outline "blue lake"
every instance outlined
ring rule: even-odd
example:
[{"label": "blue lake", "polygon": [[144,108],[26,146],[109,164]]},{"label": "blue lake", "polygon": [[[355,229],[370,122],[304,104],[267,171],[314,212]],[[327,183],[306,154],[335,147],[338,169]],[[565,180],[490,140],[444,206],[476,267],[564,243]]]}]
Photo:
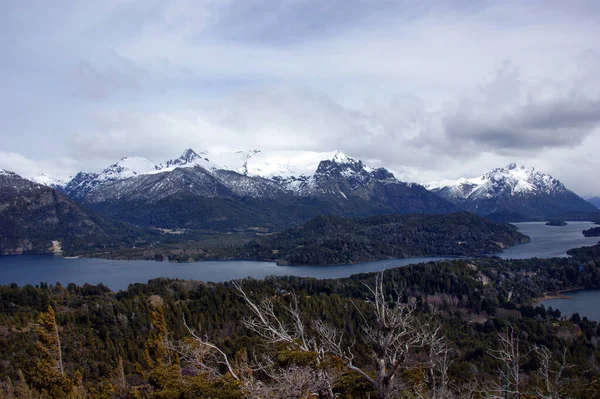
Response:
[{"label": "blue lake", "polygon": [[[153,278],[164,277],[218,282],[247,277],[261,278],[271,275],[281,276],[286,275],[321,278],[340,278],[363,272],[372,272],[417,263],[443,259],[448,257],[426,257],[379,261],[350,265],[328,266],[279,266],[270,262],[244,261],[212,261],[188,263],[176,263],[149,261],[128,261],[93,259],[66,259],[49,255],[26,255],[22,256],[0,256],[0,285],[15,283],[19,285],[60,282],[63,286],[72,282],[78,284],[88,283],[92,284],[103,283],[113,290],[126,289],[130,283],[144,283]],[[568,226],[560,227],[545,226],[544,223],[520,223],[516,224],[523,233],[531,236],[531,242],[508,249],[498,256],[505,258],[522,258],[566,256],[566,251],[571,248],[595,244],[599,239],[583,237],[581,231],[592,226],[591,222],[570,222]]]},{"label": "blue lake", "polygon": [[591,320],[595,320],[600,322],[600,306],[598,306],[600,299],[600,290],[582,290],[580,291],[568,292],[564,294],[570,298],[568,299],[549,299],[541,302],[546,308],[551,307],[554,309],[559,309],[563,316],[569,316],[576,312],[582,317],[586,317]]}]

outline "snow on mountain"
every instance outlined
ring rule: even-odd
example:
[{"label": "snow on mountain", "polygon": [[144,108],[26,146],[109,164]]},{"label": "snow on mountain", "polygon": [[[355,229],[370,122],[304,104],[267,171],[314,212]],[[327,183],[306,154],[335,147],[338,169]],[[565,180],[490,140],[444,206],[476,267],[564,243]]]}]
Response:
[{"label": "snow on mountain", "polygon": [[295,178],[305,178],[313,175],[316,171],[321,161],[329,160],[340,163],[349,162],[357,162],[350,157],[338,151],[323,152],[305,151],[271,151],[267,152],[259,150],[252,150],[250,151],[244,151],[220,153],[211,157],[221,166],[221,169],[234,171],[238,173],[250,176],[256,176],[269,179],[276,178],[284,179]]},{"label": "snow on mountain", "polygon": [[113,171],[123,172],[122,161],[108,168],[100,175],[79,173],[66,187],[65,192],[74,197],[95,204],[111,201],[143,201],[147,203],[156,203],[166,198],[175,197],[227,198],[232,199],[239,198],[274,199],[335,196],[347,199],[349,195],[366,197],[370,181],[397,182],[389,172],[383,174],[379,169],[375,171],[362,163],[338,151],[322,153],[303,151],[290,151],[267,153],[256,150],[245,152],[223,153],[216,156],[206,153],[197,154],[192,150],[186,150],[181,157],[150,168],[148,163],[143,163],[146,169],[129,178],[116,179],[109,181],[101,176]]},{"label": "snow on mountain", "polygon": [[[110,166],[99,173],[90,173],[80,172],[69,182],[61,184],[44,175],[38,175],[37,181],[47,185],[63,186],[66,193],[77,198],[81,198],[88,193],[104,185],[139,176],[170,172],[178,168],[187,168],[200,167],[213,174],[219,171],[232,171],[244,176],[261,178],[275,182],[286,190],[297,194],[310,192],[310,188],[314,185],[310,181],[323,161],[336,165],[346,165],[342,168],[345,179],[358,174],[371,173],[373,169],[339,151],[322,152],[300,151],[279,151],[265,152],[258,150],[231,152],[212,154],[205,152],[196,153],[191,149],[187,149],[180,157],[158,164],[141,157],[127,157]],[[245,181],[246,189],[231,187],[236,190],[248,190],[249,181]],[[238,178],[237,185],[242,184]]]},{"label": "snow on mountain", "polygon": [[537,171],[533,168],[529,168],[515,163],[512,163],[503,168],[496,168],[478,177],[472,178],[462,178],[455,180],[445,180],[428,183],[425,187],[433,191],[439,191],[444,190],[447,196],[457,199],[476,198],[490,198],[502,193],[506,193],[510,195],[535,194],[553,194],[568,191],[561,182],[549,175]]},{"label": "snow on mountain", "polygon": [[199,166],[210,171],[221,169],[222,168],[207,157],[211,156],[206,152],[197,153],[191,149],[186,149],[180,157],[176,159],[167,161],[167,162],[156,165],[153,171],[147,173],[158,173],[175,170],[177,168],[185,168]]},{"label": "snow on mountain", "polygon": [[106,168],[98,175],[97,180],[102,181],[109,182],[121,180],[140,175],[152,173],[156,170],[156,165],[148,159],[142,157],[134,156],[132,157],[125,157],[116,163]]},{"label": "snow on mountain", "polygon": [[39,173],[36,175],[29,179],[35,183],[50,187],[55,187],[64,186],[65,182],[64,180],[54,178],[43,173]]},{"label": "snow on mountain", "polygon": [[484,215],[503,213],[515,215],[525,220],[536,220],[564,214],[571,212],[595,212],[593,206],[568,189],[558,180],[549,175],[515,163],[511,163],[505,167],[494,169],[476,178],[463,178],[453,181],[444,181],[434,182],[424,185],[431,191],[469,211]]}]

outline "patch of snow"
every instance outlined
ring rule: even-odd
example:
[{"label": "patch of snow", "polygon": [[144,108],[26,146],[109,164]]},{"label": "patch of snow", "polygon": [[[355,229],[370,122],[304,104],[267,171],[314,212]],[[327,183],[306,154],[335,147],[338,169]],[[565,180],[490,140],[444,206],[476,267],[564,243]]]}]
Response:
[{"label": "patch of snow", "polygon": [[47,175],[43,173],[40,173],[29,179],[35,183],[50,187],[61,186],[65,185],[65,181],[61,179],[57,179]]},{"label": "patch of snow", "polygon": [[151,173],[156,170],[154,163],[143,157],[134,156],[132,157],[127,157],[123,158],[118,162],[105,169],[98,175],[97,180],[102,181],[117,181],[140,175]]},{"label": "patch of snow", "polygon": [[455,180],[443,180],[424,184],[430,190],[445,190],[448,196],[456,198],[491,198],[503,192],[507,192],[511,195],[522,195],[540,193],[545,193],[549,194],[567,190],[560,182],[549,175],[538,172],[535,169],[526,167],[515,163],[512,163],[503,168],[496,168],[476,178],[462,178]]}]

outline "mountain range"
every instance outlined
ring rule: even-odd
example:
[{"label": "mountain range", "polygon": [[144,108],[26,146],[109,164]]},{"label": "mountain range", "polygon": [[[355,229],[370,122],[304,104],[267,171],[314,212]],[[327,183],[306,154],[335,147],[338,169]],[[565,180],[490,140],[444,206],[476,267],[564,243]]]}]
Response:
[{"label": "mountain range", "polygon": [[598,209],[592,204],[565,187],[560,181],[548,175],[515,163],[511,163],[505,167],[494,169],[474,178],[463,178],[452,181],[442,181],[430,183],[426,185],[428,189],[453,203],[462,209],[497,220],[510,221],[543,220],[550,218],[567,217],[579,213],[597,213]]},{"label": "mountain range", "polygon": [[187,148],[179,158],[156,164],[139,157],[126,157],[98,173],[81,172],[63,184],[43,175],[33,179],[55,188],[85,206],[111,217],[139,225],[156,227],[205,229],[222,231],[236,229],[261,228],[275,230],[293,226],[321,214],[356,217],[384,214],[432,213],[448,213],[460,210],[454,204],[430,192],[420,185],[401,182],[385,168],[372,168],[338,151],[322,153],[312,152],[289,152],[265,153],[257,150],[251,151],[219,154],[197,153]]},{"label": "mountain range", "polygon": [[384,214],[447,213],[465,210],[502,222],[534,220],[562,217],[583,217],[600,212],[597,208],[568,189],[559,181],[551,176],[514,163],[485,173],[479,177],[429,183],[424,186],[400,181],[385,168],[373,168],[339,151],[323,152],[295,151],[265,152],[256,150],[214,154],[187,149],[177,158],[156,164],[142,157],[125,157],[100,172],[80,172],[67,181],[59,181],[42,174],[32,178],[36,182],[55,188],[84,206],[116,219],[143,226],[200,229],[223,231],[252,229],[277,230],[297,225],[319,215],[362,217]]}]

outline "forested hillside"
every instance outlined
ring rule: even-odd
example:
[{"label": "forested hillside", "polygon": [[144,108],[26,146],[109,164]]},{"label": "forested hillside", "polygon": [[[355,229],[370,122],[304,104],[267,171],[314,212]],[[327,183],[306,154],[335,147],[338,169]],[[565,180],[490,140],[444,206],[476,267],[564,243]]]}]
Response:
[{"label": "forested hillside", "polygon": [[[600,288],[600,260],[597,249],[576,253],[574,258],[523,260],[478,259],[436,262],[334,280],[289,277],[218,284],[160,279],[130,286],[128,290],[114,294],[102,286],[0,286],[0,380],[4,397],[12,397],[8,392],[29,392],[27,397],[148,398],[303,398],[315,391],[315,397],[330,398],[462,398],[505,397],[506,391],[519,392],[521,398],[549,398],[553,392],[561,398],[597,398],[600,393],[600,350],[597,345],[600,334],[599,324],[577,316],[562,319],[559,311],[531,306],[532,300],[550,292],[576,287]],[[395,343],[383,353],[380,338],[391,337]],[[513,351],[506,359],[498,360],[504,349]],[[516,370],[517,374],[503,375],[505,369]],[[380,370],[377,366],[379,357],[386,367]],[[381,328],[385,319],[393,329]]]},{"label": "forested hillside", "polygon": [[452,255],[459,256],[496,253],[505,248],[529,241],[529,238],[520,233],[514,226],[497,224],[486,219],[469,213],[457,213],[445,215],[427,215],[423,214],[379,216],[359,219],[352,219],[336,217],[317,217],[303,225],[266,238],[249,243],[241,251],[239,256],[243,258],[276,260],[281,263],[320,265],[343,264],[382,259],[430,255]]},{"label": "forested hillside", "polygon": [[159,237],[158,233],[125,223],[104,218],[82,207],[54,189],[30,182],[11,172],[2,172],[0,176],[0,254],[9,254],[29,252],[40,253],[60,250],[70,253],[91,248],[95,249],[128,246],[140,244]]},{"label": "forested hillside", "polygon": [[314,218],[305,224],[279,233],[263,234],[242,233],[223,235],[202,235],[189,232],[181,236],[162,236],[162,244],[109,250],[81,252],[84,256],[117,259],[150,259],[183,262],[198,260],[237,259],[271,260],[283,264],[333,265],[384,259],[431,255],[469,256],[501,252],[505,248],[529,241],[528,237],[520,233],[514,226],[494,223],[485,218],[468,213],[444,214],[389,215],[355,219],[330,216],[322,216]]}]

